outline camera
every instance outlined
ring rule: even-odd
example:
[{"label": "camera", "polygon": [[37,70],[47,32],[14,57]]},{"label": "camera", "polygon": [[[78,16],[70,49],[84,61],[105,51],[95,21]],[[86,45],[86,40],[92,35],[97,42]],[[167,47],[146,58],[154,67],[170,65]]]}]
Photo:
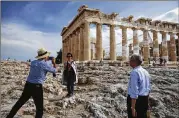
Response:
[{"label": "camera", "polygon": [[52,60],[53,60],[54,57],[50,57],[47,59]]}]

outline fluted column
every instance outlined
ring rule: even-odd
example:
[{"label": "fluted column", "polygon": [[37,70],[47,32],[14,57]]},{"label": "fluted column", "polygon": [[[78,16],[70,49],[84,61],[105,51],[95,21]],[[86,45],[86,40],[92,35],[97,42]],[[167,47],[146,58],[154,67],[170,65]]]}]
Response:
[{"label": "fluted column", "polygon": [[85,25],[81,25],[80,30],[80,61],[83,61],[84,59],[84,43],[83,32],[84,28],[83,30],[84,26]]},{"label": "fluted column", "polygon": [[143,54],[144,53],[143,55],[144,61],[147,61],[147,63],[150,56],[150,54],[149,47],[150,47],[149,45],[149,41],[148,37],[149,39],[148,35],[148,31],[146,29],[142,29],[143,31],[143,44],[144,50]]},{"label": "fluted column", "polygon": [[159,49],[158,36],[158,32],[154,30],[152,31],[153,33],[153,58],[154,56],[157,60],[159,57]]},{"label": "fluted column", "polygon": [[178,59],[179,57],[179,33],[177,33],[178,39]]},{"label": "fluted column", "polygon": [[66,61],[65,60],[65,55],[64,46],[65,48],[64,44],[64,40],[62,40],[62,62]]},{"label": "fluted column", "polygon": [[122,59],[123,61],[127,61],[127,27],[122,26],[121,29],[122,27]]},{"label": "fluted column", "polygon": [[76,49],[75,51],[76,47],[76,40],[77,36],[76,38],[76,32],[74,32],[73,37],[73,57],[75,61],[76,59]]},{"label": "fluted column", "polygon": [[66,39],[66,54],[68,51],[68,36]]},{"label": "fluted column", "polygon": [[72,35],[70,35],[69,40],[69,52],[72,53]]},{"label": "fluted column", "polygon": [[166,32],[161,31],[163,32],[161,32],[162,36],[162,57],[164,60],[165,58],[167,62],[168,60],[168,54],[167,41]]},{"label": "fluted column", "polygon": [[69,40],[70,40],[68,36],[67,43],[67,53],[70,52],[70,44]]},{"label": "fluted column", "polygon": [[68,41],[69,40],[65,39],[64,46],[64,62],[66,60],[66,56],[68,52]]},{"label": "fluted column", "polygon": [[89,22],[85,21],[84,26],[84,35],[83,33],[84,37],[83,35],[84,39],[84,60],[86,61],[90,60],[91,56],[90,44],[89,33]]},{"label": "fluted column", "polygon": [[139,54],[139,44],[138,37],[138,33],[136,28],[132,28],[133,32],[133,54]]},{"label": "fluted column", "polygon": [[[129,44],[129,55],[130,57],[133,53],[132,48],[132,44]],[[135,52],[135,54],[136,54],[136,53]]]},{"label": "fluted column", "polygon": [[94,48],[94,44],[95,43],[91,42],[91,60],[94,60],[95,56],[94,55],[95,52],[94,51],[95,46]]},{"label": "fluted column", "polygon": [[170,49],[171,61],[176,61],[176,47],[174,34],[172,32],[168,34],[170,34]]},{"label": "fluted column", "polygon": [[102,43],[102,24],[97,23],[96,28],[96,50],[97,56],[96,54],[97,57],[96,58],[97,60],[101,60],[103,58],[103,54]]},{"label": "fluted column", "polygon": [[75,50],[76,54],[75,52],[76,56],[76,61],[79,61],[80,51],[80,34],[79,30],[77,30],[76,35],[76,47],[75,45],[76,49],[75,47],[76,52]]},{"label": "fluted column", "polygon": [[73,49],[74,45],[73,46],[74,41],[73,43],[74,39],[74,35],[72,33],[71,36],[71,52],[73,56],[74,59]]},{"label": "fluted column", "polygon": [[[116,60],[116,45],[115,34],[114,25],[110,25],[110,60]],[[97,53],[97,55],[98,55],[98,54]]]}]

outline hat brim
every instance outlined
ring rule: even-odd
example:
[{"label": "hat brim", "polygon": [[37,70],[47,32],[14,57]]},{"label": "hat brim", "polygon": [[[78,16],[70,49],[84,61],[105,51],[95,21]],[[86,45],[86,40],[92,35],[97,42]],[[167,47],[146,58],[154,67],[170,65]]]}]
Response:
[{"label": "hat brim", "polygon": [[47,57],[50,55],[50,52],[47,52],[47,53],[41,56],[37,56],[34,58],[41,59]]}]

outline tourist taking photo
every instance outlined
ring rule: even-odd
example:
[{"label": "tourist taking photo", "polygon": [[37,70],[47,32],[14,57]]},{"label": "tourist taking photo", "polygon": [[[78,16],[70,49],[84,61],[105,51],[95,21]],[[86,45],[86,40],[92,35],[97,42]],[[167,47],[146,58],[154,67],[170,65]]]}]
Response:
[{"label": "tourist taking photo", "polygon": [[14,106],[13,107],[7,117],[8,118],[13,118],[14,116],[21,107],[32,97],[34,101],[36,108],[36,114],[35,118],[42,118],[43,114],[43,88],[42,86],[45,80],[46,80],[46,76],[47,72],[49,72],[55,74],[57,71],[55,62],[55,58],[51,58],[50,60],[52,61],[53,66],[47,63],[48,60],[49,62],[49,58],[50,52],[47,51],[43,48],[42,48],[37,51],[38,55],[37,57],[36,55],[37,60],[32,61],[30,65],[30,71],[26,81],[24,89],[21,96]]}]

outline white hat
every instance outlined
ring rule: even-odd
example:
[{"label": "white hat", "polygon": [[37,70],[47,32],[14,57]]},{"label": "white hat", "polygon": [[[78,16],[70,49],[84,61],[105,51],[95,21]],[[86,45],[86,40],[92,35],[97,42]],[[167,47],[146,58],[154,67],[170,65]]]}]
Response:
[{"label": "white hat", "polygon": [[34,57],[38,59],[39,59],[47,57],[50,55],[50,51],[49,53],[46,49],[43,48],[39,48],[41,49],[38,49],[37,54],[38,52],[38,56]]}]

